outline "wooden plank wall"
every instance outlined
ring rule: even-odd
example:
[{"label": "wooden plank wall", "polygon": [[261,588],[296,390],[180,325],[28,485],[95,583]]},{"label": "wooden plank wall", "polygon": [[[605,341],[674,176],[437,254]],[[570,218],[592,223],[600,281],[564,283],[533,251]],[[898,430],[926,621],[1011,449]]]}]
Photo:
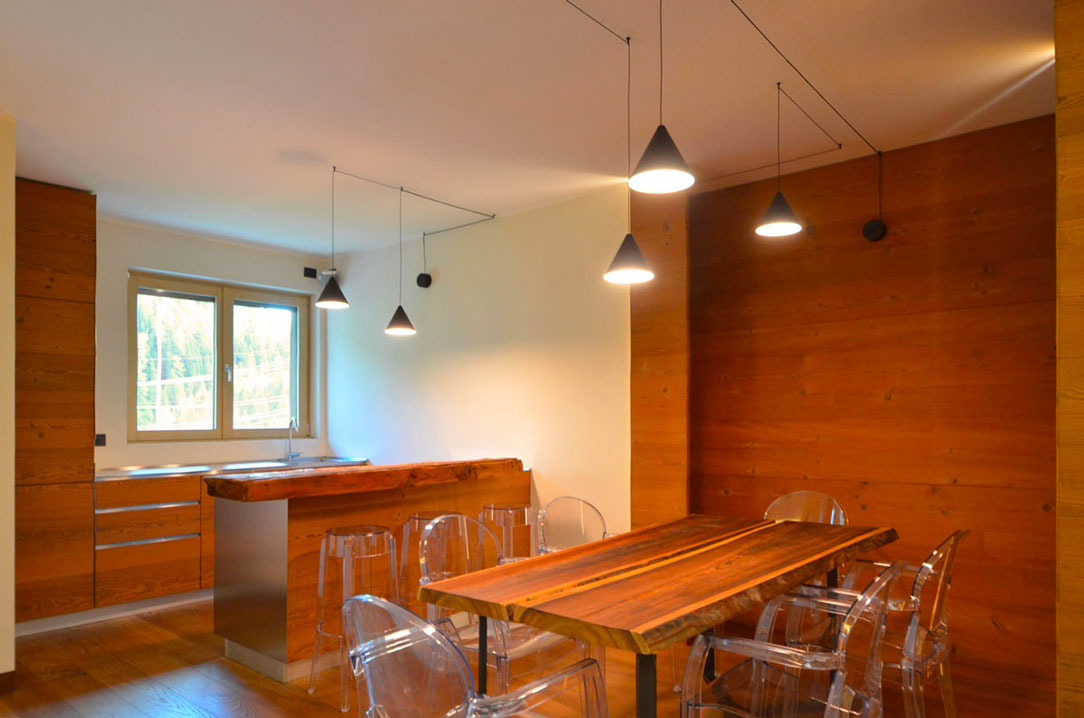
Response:
[{"label": "wooden plank wall", "polygon": [[656,274],[654,281],[630,289],[631,333],[631,523],[634,528],[685,515],[688,511],[688,279],[686,195],[646,195],[633,193],[633,234]]},{"label": "wooden plank wall", "polygon": [[[951,610],[959,715],[1054,715],[1055,363],[1054,127],[1049,116],[884,154],[884,203],[890,235],[876,245],[861,238],[860,229],[876,208],[876,160],[871,157],[785,176],[782,189],[810,231],[794,239],[757,239],[752,230],[775,192],[774,180],[692,195],[688,202],[690,362],[689,380],[690,510],[756,517],[775,496],[800,488],[827,491],[842,502],[854,523],[895,526],[902,538],[882,554],[917,561],[956,527],[973,530],[961,551]],[[652,408],[633,399],[633,423],[650,423]],[[633,312],[633,336],[653,331]]]},{"label": "wooden plank wall", "polygon": [[1057,503],[1058,537],[1058,714],[1065,717],[1084,715],[1084,0],[1061,0],[1055,6],[1056,73],[1058,102],[1056,111],[1057,159],[1057,275],[1058,353],[1057,364],[1058,466]]}]

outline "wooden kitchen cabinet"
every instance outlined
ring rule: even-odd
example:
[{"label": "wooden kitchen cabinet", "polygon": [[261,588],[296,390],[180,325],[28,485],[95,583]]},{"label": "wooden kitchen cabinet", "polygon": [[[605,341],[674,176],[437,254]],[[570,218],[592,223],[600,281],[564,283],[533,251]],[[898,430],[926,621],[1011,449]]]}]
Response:
[{"label": "wooden kitchen cabinet", "polygon": [[16,180],[15,385],[15,447],[16,619],[21,621],[89,609],[94,607],[94,386],[95,336],[96,198],[90,193],[22,179]]},{"label": "wooden kitchen cabinet", "polygon": [[15,503],[16,563],[16,620],[22,621],[94,608],[94,516],[92,482],[16,487]]},{"label": "wooden kitchen cabinet", "polygon": [[100,548],[96,551],[95,590],[95,604],[100,607],[141,600],[177,593],[197,590],[200,586],[200,536],[189,536],[146,543]]}]

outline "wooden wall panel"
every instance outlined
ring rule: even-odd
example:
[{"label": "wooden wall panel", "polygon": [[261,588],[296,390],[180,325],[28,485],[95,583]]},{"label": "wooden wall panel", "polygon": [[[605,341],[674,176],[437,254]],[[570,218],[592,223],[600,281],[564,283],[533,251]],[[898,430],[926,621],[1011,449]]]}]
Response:
[{"label": "wooden wall panel", "polygon": [[630,291],[631,330],[631,523],[634,528],[685,515],[688,511],[688,377],[689,373],[688,322],[687,198],[685,194],[652,196],[633,193],[633,232],[646,258],[656,273],[654,281],[641,285],[633,285]]},{"label": "wooden wall panel", "polygon": [[85,482],[48,485],[17,486],[15,498],[16,518],[16,620],[21,621],[94,608],[94,522],[92,484]]},{"label": "wooden wall panel", "polygon": [[[695,194],[655,215],[654,223],[688,221],[688,248],[671,248],[669,260],[689,266],[689,502],[690,510],[756,516],[777,495],[805,487],[835,494],[857,523],[895,526],[902,537],[881,555],[916,560],[957,527],[973,530],[962,549],[952,604],[955,664],[962,717],[1002,710],[1039,717],[1054,713],[1055,353],[1054,130],[1048,116],[884,154],[886,240],[869,244],[859,231],[876,209],[876,159],[866,158],[787,176],[782,188],[809,231],[795,239],[763,240],[752,232],[775,191],[774,180]],[[644,345],[674,343],[670,325],[634,311],[634,388],[637,336]],[[633,425],[671,427],[673,414],[633,394]],[[648,494],[634,492],[633,517],[656,511]],[[1084,598],[1084,574],[1071,585]],[[1080,372],[1084,387],[1084,343],[1081,339]],[[1078,302],[1084,337],[1084,301]],[[1084,440],[1075,455],[1084,461]]]},{"label": "wooden wall panel", "polygon": [[1066,717],[1084,715],[1084,0],[1059,0],[1055,5],[1055,24],[1057,96],[1056,120],[1058,185],[1057,189],[1058,347],[1057,354],[1058,474],[1057,484],[1058,568],[1057,620],[1058,628],[1058,714]]}]

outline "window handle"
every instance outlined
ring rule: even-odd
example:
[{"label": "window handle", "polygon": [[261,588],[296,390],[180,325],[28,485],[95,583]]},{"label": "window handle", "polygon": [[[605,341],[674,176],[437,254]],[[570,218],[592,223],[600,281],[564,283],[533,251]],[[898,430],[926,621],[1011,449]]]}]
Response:
[{"label": "window handle", "polygon": [[232,368],[230,364],[224,364],[225,379],[227,383],[232,383],[233,378],[232,375]]}]

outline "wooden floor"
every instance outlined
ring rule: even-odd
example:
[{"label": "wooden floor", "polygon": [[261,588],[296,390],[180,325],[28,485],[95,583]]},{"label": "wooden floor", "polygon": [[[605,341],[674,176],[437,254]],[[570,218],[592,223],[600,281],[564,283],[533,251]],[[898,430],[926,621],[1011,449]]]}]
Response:
[{"label": "wooden floor", "polygon": [[[16,691],[0,697],[0,715],[24,718],[330,718],[343,715],[338,710],[337,668],[325,674],[314,697],[306,694],[307,680],[284,685],[223,658],[223,641],[214,635],[210,601],[17,639]],[[608,689],[612,717],[634,716],[634,664],[632,654],[613,652],[608,655]],[[676,718],[679,714],[678,697],[673,693],[669,653],[659,658],[659,718]]]},{"label": "wooden floor", "polygon": [[[337,671],[325,672],[314,697],[306,694],[307,680],[284,685],[223,658],[223,641],[213,634],[211,602],[207,601],[70,629],[17,639],[16,691],[0,697],[0,717],[41,718],[331,718],[338,715]],[[1053,687],[1026,680],[1012,686],[968,667],[954,666],[954,673],[970,673],[970,684],[983,687],[981,691],[956,692],[960,716],[1030,716],[1025,707],[1037,693]],[[629,652],[608,652],[607,687],[611,716],[618,718],[634,716],[634,658]],[[659,661],[658,705],[660,718],[676,718],[679,714],[678,696],[671,691],[673,683],[670,653],[663,653]],[[902,714],[899,691],[886,689],[886,716],[896,718]],[[935,689],[928,692],[930,717],[943,715]],[[683,666],[687,648],[680,646],[678,666]]]}]

